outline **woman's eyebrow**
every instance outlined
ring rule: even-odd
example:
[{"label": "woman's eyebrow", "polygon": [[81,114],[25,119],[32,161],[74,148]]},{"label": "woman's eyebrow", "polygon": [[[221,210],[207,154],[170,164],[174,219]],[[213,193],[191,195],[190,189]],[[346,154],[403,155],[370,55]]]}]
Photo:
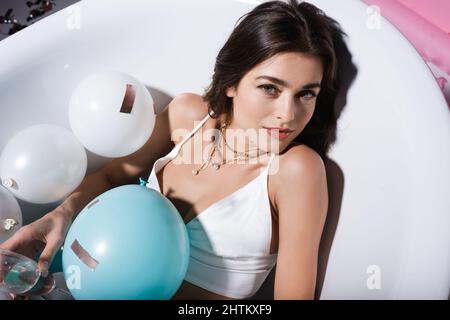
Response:
[{"label": "woman's eyebrow", "polygon": [[[288,83],[285,81],[281,79],[275,77],[264,75],[258,77],[254,79],[256,80],[261,79],[265,79],[273,82],[277,84],[288,88],[290,87]],[[310,83],[303,86],[302,89],[310,89],[318,87],[318,88],[322,87],[320,83]]]}]

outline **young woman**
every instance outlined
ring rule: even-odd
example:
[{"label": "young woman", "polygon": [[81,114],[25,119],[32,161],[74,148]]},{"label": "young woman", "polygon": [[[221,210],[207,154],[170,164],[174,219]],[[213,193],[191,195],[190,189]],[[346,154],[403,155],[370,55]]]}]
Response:
[{"label": "young woman", "polygon": [[191,93],[178,94],[156,117],[155,128],[148,142],[138,151],[128,156],[116,159],[100,170],[86,177],[78,188],[57,208],[40,219],[22,228],[0,247],[31,255],[41,248],[39,267],[45,272],[55,253],[62,244],[72,221],[85,205],[98,195],[114,187],[137,182],[140,177],[149,176],[147,186],[161,192],[176,206],[186,224],[191,241],[191,254],[187,276],[173,299],[248,299],[256,293],[272,268],[276,265],[274,299],[313,299],[315,292],[318,250],[328,206],[328,195],[324,162],[336,124],[333,105],[337,90],[335,41],[344,34],[336,22],[310,3],[291,1],[266,1],[244,15],[217,56],[212,82],[202,96]]}]

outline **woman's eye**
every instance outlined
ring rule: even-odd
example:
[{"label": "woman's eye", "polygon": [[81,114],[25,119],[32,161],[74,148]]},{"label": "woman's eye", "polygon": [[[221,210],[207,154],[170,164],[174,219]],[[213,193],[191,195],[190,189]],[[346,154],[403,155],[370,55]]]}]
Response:
[{"label": "woman's eye", "polygon": [[[299,96],[302,100],[307,101],[313,100],[317,96],[314,91],[305,91],[301,93],[300,92]],[[275,86],[265,84],[267,85],[260,85],[259,88],[260,88],[266,93],[270,95],[272,95],[278,91],[278,90]]]},{"label": "woman's eye", "polygon": [[308,101],[313,99],[317,96],[316,95],[313,91],[306,91],[302,93],[301,92],[300,96],[302,99]]},{"label": "woman's eye", "polygon": [[276,89],[277,88],[272,85],[260,85],[259,88],[260,88],[266,93],[270,94],[270,95],[274,93],[275,93]]}]

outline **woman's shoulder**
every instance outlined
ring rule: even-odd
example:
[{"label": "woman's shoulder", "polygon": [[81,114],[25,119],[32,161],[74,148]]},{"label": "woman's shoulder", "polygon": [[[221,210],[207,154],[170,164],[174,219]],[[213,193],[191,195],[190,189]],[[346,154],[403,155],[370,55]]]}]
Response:
[{"label": "woman's shoulder", "polygon": [[317,151],[307,145],[296,142],[292,142],[283,152],[279,154],[280,167],[287,174],[301,170],[309,169],[313,169],[315,167],[320,167],[324,166],[324,162]]},{"label": "woman's shoulder", "polygon": [[275,209],[275,214],[279,217],[281,208],[286,206],[282,202],[291,200],[286,200],[286,190],[290,190],[288,194],[298,196],[300,192],[307,190],[304,185],[313,179],[324,178],[325,168],[322,159],[316,151],[309,146],[295,142],[292,142],[289,146],[275,157],[270,165],[269,194],[272,204]]},{"label": "woman's shoulder", "polygon": [[[298,182],[304,182],[313,180],[319,177],[323,177],[325,173],[325,165],[319,154],[312,148],[304,144],[296,143],[296,142],[289,145],[278,157],[278,170],[274,173],[275,190],[287,190],[289,187],[296,188]],[[277,199],[276,194],[275,195],[275,199]]]},{"label": "woman's shoulder", "polygon": [[[188,92],[177,94],[173,99],[172,104],[170,119],[172,119],[172,131],[176,130],[180,130],[180,134],[176,140],[182,140],[184,135],[188,134],[198,123],[200,121],[205,118],[208,113],[208,108],[207,103],[203,101],[202,96],[194,93]],[[176,144],[180,141],[175,141]]]},{"label": "woman's shoulder", "polygon": [[200,95],[194,93],[188,92],[178,94],[175,98],[176,100],[175,106],[176,104],[177,113],[180,117],[180,119],[184,124],[184,129],[191,129],[195,126],[195,122],[204,119],[208,113],[208,108],[207,104]]},{"label": "woman's shoulder", "polygon": [[299,192],[304,192],[309,193],[313,190],[318,190],[317,195],[326,194],[323,192],[318,192],[327,188],[327,183],[325,165],[319,154],[313,149],[305,144],[293,143],[286,148],[283,152],[279,154],[279,158],[278,169],[274,175],[274,205],[277,210],[277,214],[279,217],[281,208],[290,207],[290,202],[294,202],[299,195],[295,192],[291,192],[286,196],[285,190],[296,190]]}]

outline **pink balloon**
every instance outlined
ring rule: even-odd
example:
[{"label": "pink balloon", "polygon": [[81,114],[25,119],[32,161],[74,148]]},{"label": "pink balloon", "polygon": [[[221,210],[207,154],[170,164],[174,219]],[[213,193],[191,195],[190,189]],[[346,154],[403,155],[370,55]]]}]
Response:
[{"label": "pink balloon", "polygon": [[446,33],[450,33],[450,20],[449,16],[450,10],[450,1],[446,0],[396,0],[413,11],[439,28]]},{"label": "pink balloon", "polygon": [[405,36],[415,47],[426,61],[431,62],[445,72],[450,75],[450,36],[434,25],[397,1],[391,0],[362,0],[369,5],[375,5],[379,7],[381,15],[387,19],[401,31]]}]

